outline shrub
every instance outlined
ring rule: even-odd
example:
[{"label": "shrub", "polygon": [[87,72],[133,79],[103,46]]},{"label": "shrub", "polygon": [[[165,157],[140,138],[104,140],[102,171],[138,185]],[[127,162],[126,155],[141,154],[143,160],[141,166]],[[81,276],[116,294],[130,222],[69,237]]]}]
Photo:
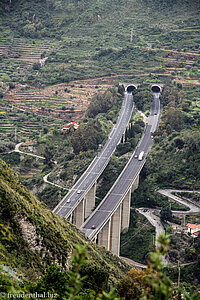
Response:
[{"label": "shrub", "polygon": [[15,88],[15,84],[12,82],[9,83],[9,88],[12,89],[14,89]]}]

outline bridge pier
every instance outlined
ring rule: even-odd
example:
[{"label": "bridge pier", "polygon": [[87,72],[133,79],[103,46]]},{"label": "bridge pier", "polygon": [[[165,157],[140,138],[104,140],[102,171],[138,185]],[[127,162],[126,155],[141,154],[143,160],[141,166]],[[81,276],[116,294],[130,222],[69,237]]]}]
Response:
[{"label": "bridge pier", "polygon": [[79,204],[74,211],[74,213],[73,224],[79,228],[80,228],[83,223],[84,223],[85,207],[85,200],[83,199]]},{"label": "bridge pier", "polygon": [[111,224],[111,220],[109,219],[108,221],[101,231],[100,231],[98,239],[98,244],[102,246],[105,246],[107,250],[110,250],[110,236]]},{"label": "bridge pier", "polygon": [[133,192],[138,188],[139,184],[139,174],[134,181],[132,185],[131,190]]},{"label": "bridge pier", "polygon": [[121,230],[122,232],[126,232],[127,231],[129,227],[130,217],[130,210],[131,194],[131,189],[129,189],[129,190],[124,199],[123,198],[122,207],[122,211],[121,226]]},{"label": "bridge pier", "polygon": [[91,213],[95,206],[95,202],[96,188],[96,183],[94,183],[94,184],[84,198],[85,198],[85,218],[87,218]]},{"label": "bridge pier", "polygon": [[68,218],[67,220],[72,223],[73,221],[73,212]]},{"label": "bridge pier", "polygon": [[135,179],[132,185],[129,189],[118,208],[100,231],[98,235],[92,240],[98,243],[98,245],[106,247],[106,249],[110,251],[114,254],[118,256],[119,256],[120,248],[120,236],[121,232],[125,232],[129,228],[130,218],[130,210],[131,198],[131,194],[134,190],[138,188],[139,182],[139,174]]},{"label": "bridge pier", "polygon": [[122,206],[120,203],[120,205],[115,212],[111,218],[111,225],[110,242],[110,248],[109,250],[114,254],[118,256],[119,256],[120,246],[120,242],[121,224],[121,218]]}]

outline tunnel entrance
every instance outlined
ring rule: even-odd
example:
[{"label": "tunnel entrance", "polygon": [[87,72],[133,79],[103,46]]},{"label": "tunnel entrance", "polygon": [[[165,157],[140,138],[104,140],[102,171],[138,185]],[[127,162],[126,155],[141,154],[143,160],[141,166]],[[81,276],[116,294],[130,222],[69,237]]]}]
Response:
[{"label": "tunnel entrance", "polygon": [[153,85],[152,88],[151,88],[154,93],[160,93],[161,92],[161,88],[157,85]]},{"label": "tunnel entrance", "polygon": [[127,90],[127,93],[132,93],[136,88],[137,87],[133,85],[129,85],[126,90]]}]

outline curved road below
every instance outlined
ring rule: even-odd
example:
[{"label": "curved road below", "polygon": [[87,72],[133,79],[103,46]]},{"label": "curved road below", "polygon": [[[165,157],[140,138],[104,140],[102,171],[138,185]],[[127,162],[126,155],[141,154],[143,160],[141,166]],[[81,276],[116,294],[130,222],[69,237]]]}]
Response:
[{"label": "curved road below", "polygon": [[45,157],[44,157],[30,153],[22,152],[24,151],[19,150],[20,146],[23,146],[21,145],[25,143],[23,142],[18,143],[15,147],[14,152],[16,152],[27,155],[41,159],[45,160]]},{"label": "curved road below", "polygon": [[[172,213],[177,214],[191,214],[189,215],[196,214],[200,214],[200,205],[196,204],[190,200],[188,199],[184,199],[180,197],[174,195],[171,193],[178,192],[187,192],[191,193],[195,192],[196,193],[200,193],[200,191],[178,190],[180,189],[159,189],[161,190],[157,190],[157,192],[165,196],[166,196],[173,201],[174,201],[187,207],[191,210],[187,211],[172,211]],[[159,243],[156,241],[159,236],[164,230],[163,226],[161,222],[160,217],[154,214],[155,209],[147,208],[137,208],[136,211],[146,217],[149,222],[155,227],[156,232],[156,236],[155,247],[159,246]],[[163,260],[164,265],[167,265],[169,262],[165,257]],[[157,212],[161,211],[156,209]],[[188,265],[187,263],[183,265]]]},{"label": "curved road below", "polygon": [[197,204],[193,202],[189,199],[184,199],[173,194],[175,192],[185,192],[194,193],[192,192],[200,193],[200,191],[192,191],[176,189],[160,189],[156,192],[159,193],[167,197],[171,200],[176,202],[189,208],[189,211],[173,211],[173,213],[178,214],[200,214],[200,205]]},{"label": "curved road below", "polygon": [[[45,160],[46,158],[41,156],[30,153],[29,153],[22,151],[19,149],[21,145],[25,143],[22,142],[18,143],[15,147],[15,149],[11,152],[16,152],[27,155],[37,158]],[[43,180],[44,182],[59,188],[66,189],[68,189],[64,187],[54,183],[48,180],[48,176],[50,175],[52,171],[51,172],[47,174],[44,177],[43,175]],[[54,160],[54,164],[57,164],[56,160],[55,162]]]}]

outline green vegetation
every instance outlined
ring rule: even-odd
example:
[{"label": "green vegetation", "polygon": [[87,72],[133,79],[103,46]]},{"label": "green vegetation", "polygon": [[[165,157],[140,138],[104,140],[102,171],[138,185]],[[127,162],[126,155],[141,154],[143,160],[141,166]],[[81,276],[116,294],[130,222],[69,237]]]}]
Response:
[{"label": "green vegetation", "polygon": [[121,240],[120,255],[126,257],[127,257],[136,261],[139,262],[146,264],[148,259],[150,250],[152,250],[154,246],[153,243],[153,234],[155,237],[155,231],[154,227],[149,224],[145,217],[139,215],[134,211],[136,210],[131,210],[130,223],[129,227],[127,232],[121,234]]},{"label": "green vegetation", "polygon": [[71,143],[73,148],[73,152],[76,154],[80,154],[80,151],[85,151],[95,149],[97,148],[98,144],[102,143],[105,137],[105,136],[102,129],[101,130],[101,125],[99,121],[97,120],[90,120],[89,122],[85,124],[84,125],[84,122],[82,127],[80,126],[76,132],[75,132],[71,138]]},{"label": "green vegetation", "polygon": [[124,94],[117,93],[116,89],[112,88],[114,89],[109,89],[103,94],[95,94],[95,95],[91,100],[90,104],[88,107],[87,113],[88,117],[94,118],[94,117],[98,115],[96,114],[108,112],[105,117],[109,120],[115,121],[113,118],[115,117],[120,107],[121,107],[122,97],[120,97]]},{"label": "green vegetation", "polygon": [[[166,6],[166,2],[160,1],[131,0],[127,1],[123,0],[114,3],[110,0],[95,2],[91,3],[87,0],[73,1],[36,1],[30,0],[25,3],[21,0],[8,3],[1,2],[1,40],[0,44],[1,64],[0,80],[6,85],[18,82],[36,85],[40,87],[44,85],[67,82],[77,78],[92,77],[111,74],[127,74],[134,73],[133,76],[145,73],[150,74],[154,81],[153,75],[173,73],[172,77],[177,75],[183,78],[199,79],[199,37],[198,32],[199,12],[199,2],[195,0],[189,3],[185,0],[180,5],[179,1],[172,1]],[[131,28],[133,31],[133,38],[130,42]],[[38,64],[39,59],[44,61]]]},{"label": "green vegetation", "polygon": [[193,193],[187,192],[176,192],[175,195],[189,199],[192,201],[197,203],[197,205],[200,201],[200,194],[197,192],[191,192]]},{"label": "green vegetation", "polygon": [[115,281],[120,278],[127,269],[127,265],[114,256],[109,252],[86,239],[82,233],[74,226],[69,223],[64,219],[55,214],[33,196],[32,196],[28,190],[24,188],[16,173],[14,173],[8,165],[1,160],[0,165],[1,171],[0,176],[0,202],[1,208],[0,223],[9,228],[12,236],[12,240],[1,240],[6,252],[8,262],[12,268],[16,268],[21,272],[23,272],[25,277],[29,279],[34,280],[46,270],[47,266],[57,262],[64,269],[68,269],[68,261],[75,244],[85,245],[91,262],[91,268],[97,268],[102,267],[110,273],[109,281]]},{"label": "green vegetation", "polygon": [[[1,220],[10,225],[0,225],[0,233],[1,237],[0,248],[1,261],[0,272],[0,291],[8,300],[13,293],[17,297],[23,294],[33,294],[32,299],[37,299],[39,294],[45,293],[51,295],[50,298],[56,298],[61,300],[72,299],[94,299],[98,300],[102,299],[119,300],[119,296],[128,299],[175,299],[182,294],[183,299],[198,299],[198,292],[194,289],[186,293],[185,288],[174,285],[171,280],[167,277],[162,264],[162,256],[166,254],[169,249],[169,237],[163,235],[159,237],[160,247],[154,252],[150,253],[147,270],[145,271],[130,270],[126,277],[122,274],[127,271],[126,266],[123,262],[104,249],[86,240],[80,232],[61,218],[51,213],[47,208],[45,209],[21,184],[15,173],[4,163],[0,161],[1,164],[4,168],[1,175],[1,208],[3,208]],[[52,256],[55,237],[51,236],[51,230],[56,224],[57,236],[56,247],[58,242],[63,243],[65,240],[65,250],[74,248],[72,258],[70,253],[70,261],[62,261],[62,267],[55,264],[58,263],[58,252]],[[40,251],[39,247],[41,242],[41,238],[46,239],[43,225],[51,227],[47,234],[51,248],[46,244],[45,250],[48,251],[50,261],[46,261],[46,256],[43,251],[43,260],[41,261]],[[6,199],[3,196],[4,189],[6,189],[10,212],[13,218],[4,218],[5,209],[4,205]],[[21,275],[22,270],[27,271],[25,268],[32,262],[32,267],[28,273],[24,273],[25,277]],[[13,219],[15,226],[21,226],[21,236],[17,235],[16,229],[13,225]],[[14,191],[18,198],[18,208],[12,195]],[[26,254],[25,258],[19,265],[19,258]],[[53,215],[52,224],[42,223],[52,219]],[[29,239],[32,230],[34,233],[34,238]],[[24,247],[23,252],[18,252],[21,245]],[[44,269],[39,271],[39,264],[43,265]],[[18,210],[20,205],[27,210]],[[79,240],[79,245],[74,244],[75,240]],[[38,243],[36,251],[36,244],[33,247],[33,242]],[[34,264],[36,258],[40,261],[36,264]],[[43,270],[43,274],[39,279],[38,277]],[[11,247],[15,244],[15,248]],[[194,246],[198,248],[198,244]],[[29,257],[31,253],[33,257]],[[113,282],[115,285],[113,289]]]},{"label": "green vegetation", "polygon": [[146,84],[141,84],[134,92],[134,101],[136,105],[137,109],[138,109],[144,112],[150,111],[151,105],[153,100],[153,96],[150,85]]}]

